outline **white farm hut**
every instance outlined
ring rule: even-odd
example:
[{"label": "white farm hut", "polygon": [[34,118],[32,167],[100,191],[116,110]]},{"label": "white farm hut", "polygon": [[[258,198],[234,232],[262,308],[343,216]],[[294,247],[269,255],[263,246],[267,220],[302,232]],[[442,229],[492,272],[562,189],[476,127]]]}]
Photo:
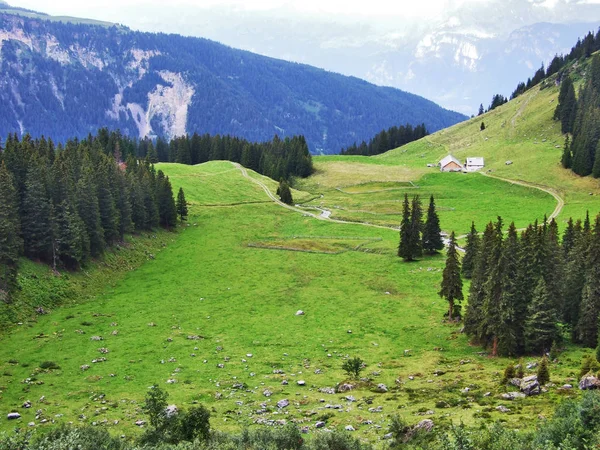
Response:
[{"label": "white farm hut", "polygon": [[483,168],[484,166],[484,158],[482,157],[471,157],[466,159],[466,163],[465,168],[467,172],[472,172],[477,171]]},{"label": "white farm hut", "polygon": [[451,155],[448,155],[440,161],[439,165],[442,172],[459,172],[464,170],[463,165],[456,158]]}]

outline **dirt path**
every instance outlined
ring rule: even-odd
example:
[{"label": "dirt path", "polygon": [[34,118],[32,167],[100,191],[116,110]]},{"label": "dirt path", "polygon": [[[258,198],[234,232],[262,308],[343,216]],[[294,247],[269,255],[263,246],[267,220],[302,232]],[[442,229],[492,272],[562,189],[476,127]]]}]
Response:
[{"label": "dirt path", "polygon": [[556,190],[552,188],[547,186],[539,185],[520,180],[513,180],[489,174],[490,173],[480,172],[483,175],[488,177],[497,179],[505,182],[535,189],[542,191],[551,195],[557,200],[557,204],[554,210],[548,218],[549,221],[556,218],[561,212],[565,204],[564,200]]}]

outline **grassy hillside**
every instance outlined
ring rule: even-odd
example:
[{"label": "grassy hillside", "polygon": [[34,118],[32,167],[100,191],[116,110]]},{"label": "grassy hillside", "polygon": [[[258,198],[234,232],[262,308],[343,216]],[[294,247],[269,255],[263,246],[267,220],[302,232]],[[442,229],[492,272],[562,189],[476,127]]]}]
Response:
[{"label": "grassy hillside", "polygon": [[[405,191],[400,189],[382,194],[383,188],[372,189],[381,192],[367,197],[360,203],[355,196],[343,195],[349,191],[345,187],[366,183],[412,182],[420,188],[409,190],[424,196],[434,192],[441,208],[442,228],[465,232],[469,222],[469,214],[474,219],[479,218],[480,224],[501,215],[508,221],[514,220],[518,226],[550,214],[557,203],[549,194],[523,187],[518,188],[502,182],[495,183],[479,174],[441,174],[438,168],[429,168],[426,164],[435,164],[449,152],[462,161],[470,156],[484,156],[486,165],[485,171],[491,175],[513,180],[521,180],[536,186],[549,188],[565,200],[565,206],[557,219],[563,225],[570,217],[583,218],[587,209],[594,215],[600,210],[600,184],[590,177],[582,178],[559,166],[564,139],[560,132],[560,125],[552,120],[559,89],[554,86],[542,90],[538,86],[514,100],[484,115],[459,124],[402,147],[374,157],[315,157],[316,176],[298,184],[302,189],[324,193],[324,198],[318,201],[322,207],[331,208],[335,217],[363,215],[364,219],[389,223],[398,222],[398,217],[391,217],[377,205],[393,200],[399,200]],[[483,131],[479,131],[482,120],[487,128]],[[447,208],[456,208],[450,214]]]},{"label": "grassy hillside", "polygon": [[[159,165],[172,179],[174,189],[183,186],[192,205],[190,221],[172,242],[141,267],[125,273],[123,278],[83,304],[68,306],[39,317],[2,336],[0,348],[0,402],[3,411],[18,411],[23,417],[18,422],[0,420],[0,429],[7,430],[33,422],[42,429],[52,426],[50,422],[96,423],[118,433],[137,433],[136,420],[144,418],[139,407],[148,386],[157,382],[171,394],[170,402],[185,407],[201,401],[212,410],[212,426],[218,430],[233,430],[281,419],[314,428],[316,420],[326,420],[330,429],[353,425],[363,438],[377,443],[382,437],[392,414],[401,414],[409,424],[431,416],[438,426],[501,419],[520,427],[525,419],[549,413],[558,398],[577,394],[555,390],[541,396],[512,402],[510,414],[500,414],[494,407],[504,403],[498,383],[506,360],[486,358],[459,333],[460,326],[441,323],[445,305],[437,295],[444,257],[429,257],[413,264],[402,263],[396,256],[397,231],[320,220],[264,202],[265,193],[226,162],[213,162],[197,166]],[[365,374],[371,381],[344,395],[320,392],[347,379],[340,366],[347,356],[361,356],[367,363]],[[582,352],[574,348],[552,368],[552,378],[559,386],[574,376]],[[53,361],[61,367],[56,370],[40,370],[42,361]],[[281,411],[276,405],[280,399],[288,399],[291,405]],[[383,382],[390,391],[378,394],[373,387]],[[28,399],[34,404],[29,410],[20,406]],[[39,419],[34,418],[37,409],[44,411]],[[295,315],[300,308],[306,315]],[[342,405],[332,410],[327,405]]]}]

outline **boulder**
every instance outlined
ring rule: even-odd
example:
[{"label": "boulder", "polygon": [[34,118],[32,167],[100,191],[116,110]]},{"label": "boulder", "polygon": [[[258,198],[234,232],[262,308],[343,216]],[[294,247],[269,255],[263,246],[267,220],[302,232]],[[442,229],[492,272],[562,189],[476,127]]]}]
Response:
[{"label": "boulder", "polygon": [[497,410],[500,412],[505,413],[510,411],[510,409],[505,407],[506,406],[500,405],[496,407],[496,411]]},{"label": "boulder", "polygon": [[270,397],[272,394],[272,392],[270,390],[266,389],[263,391],[263,395],[266,397]]},{"label": "boulder", "polygon": [[511,378],[510,380],[509,378],[508,384],[518,387],[520,387],[521,383],[522,380],[519,378]]},{"label": "boulder", "polygon": [[353,389],[355,387],[352,385],[347,383],[343,383],[339,385],[338,386],[336,391],[341,393],[349,391]]},{"label": "boulder", "polygon": [[570,384],[564,384],[562,387],[562,389],[571,389],[574,387]]},{"label": "boulder", "polygon": [[335,394],[335,389],[330,387],[322,387],[324,388],[319,388],[319,392],[327,394]]},{"label": "boulder", "polygon": [[377,385],[377,389],[376,390],[381,393],[385,393],[388,392],[388,389],[386,385],[382,383],[381,383]]},{"label": "boulder", "polygon": [[521,392],[528,396],[533,395],[538,395],[541,391],[539,383],[536,375],[534,375],[523,378],[520,387]]},{"label": "boulder", "polygon": [[307,383],[303,380],[298,380],[297,383],[299,386],[303,386]]},{"label": "boulder", "polygon": [[178,409],[176,405],[170,405],[165,408],[165,416],[168,418],[170,418],[178,414]]},{"label": "boulder", "polygon": [[277,402],[277,407],[280,409],[282,409],[288,406],[289,406],[289,401],[287,399],[283,399]]},{"label": "boulder", "polygon": [[510,393],[505,393],[500,396],[504,399],[509,400],[514,400],[520,398],[524,398],[527,396],[523,393],[519,392],[508,392]]},{"label": "boulder", "polygon": [[434,424],[433,420],[429,419],[425,419],[421,421],[413,428],[416,430],[422,430],[428,432],[429,432],[433,429],[434,425]]},{"label": "boulder", "polygon": [[315,428],[324,428],[326,424],[325,422],[321,421],[317,421],[315,425]]},{"label": "boulder", "polygon": [[351,425],[347,425],[345,428],[346,431],[355,431],[355,428]]},{"label": "boulder", "polygon": [[30,400],[26,400],[22,406],[24,408],[31,408],[32,405]]},{"label": "boulder", "polygon": [[298,310],[295,314],[296,316],[300,316],[305,314],[304,311],[300,310]]},{"label": "boulder", "polygon": [[596,377],[592,375],[588,374],[584,376],[580,379],[579,385],[579,389],[583,390],[596,389],[600,387],[600,380]]},{"label": "boulder", "polygon": [[147,422],[143,420],[139,420],[135,422],[135,425],[139,427],[143,427],[146,423]]},{"label": "boulder", "polygon": [[22,416],[18,413],[16,412],[12,412],[7,414],[7,419],[9,420],[13,420],[18,419]]}]

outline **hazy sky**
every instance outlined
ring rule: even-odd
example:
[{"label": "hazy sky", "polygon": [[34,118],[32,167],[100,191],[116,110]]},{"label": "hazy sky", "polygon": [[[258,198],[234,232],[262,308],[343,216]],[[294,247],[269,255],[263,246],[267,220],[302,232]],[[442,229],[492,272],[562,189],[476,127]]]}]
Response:
[{"label": "hazy sky", "polygon": [[[252,11],[265,11],[276,10],[304,14],[337,14],[342,15],[386,17],[395,16],[406,18],[433,19],[442,12],[468,5],[481,6],[489,0],[411,0],[407,1],[373,0],[366,1],[346,0],[295,0],[291,1],[269,0],[170,0],[167,7],[163,0],[89,0],[85,1],[75,0],[54,0],[50,3],[46,0],[9,0],[10,4],[49,13],[55,15],[70,15],[87,16],[91,18],[101,18],[108,15],[113,15],[120,8],[125,8],[151,6],[160,6],[170,8],[183,7],[206,8],[215,8],[232,7],[237,10]],[[552,8],[559,3],[600,3],[600,0],[523,0],[523,3],[535,3],[541,8]]]}]

